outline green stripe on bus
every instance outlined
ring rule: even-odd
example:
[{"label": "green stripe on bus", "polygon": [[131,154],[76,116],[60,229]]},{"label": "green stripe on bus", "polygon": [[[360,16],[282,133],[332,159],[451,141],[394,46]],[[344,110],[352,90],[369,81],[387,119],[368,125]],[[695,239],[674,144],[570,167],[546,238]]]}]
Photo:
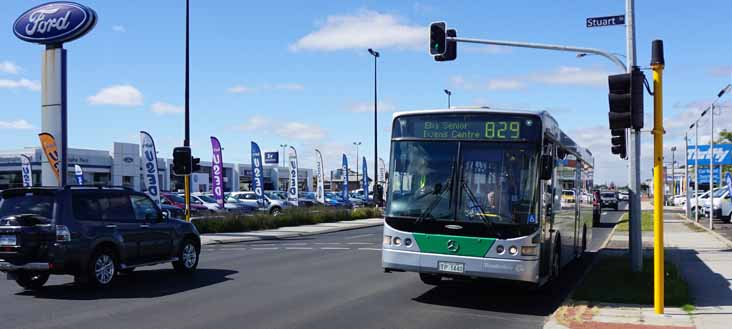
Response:
[{"label": "green stripe on bus", "polygon": [[417,233],[412,233],[421,252],[430,253],[452,255],[478,257],[484,257],[497,239],[491,238],[485,238],[445,235]]}]

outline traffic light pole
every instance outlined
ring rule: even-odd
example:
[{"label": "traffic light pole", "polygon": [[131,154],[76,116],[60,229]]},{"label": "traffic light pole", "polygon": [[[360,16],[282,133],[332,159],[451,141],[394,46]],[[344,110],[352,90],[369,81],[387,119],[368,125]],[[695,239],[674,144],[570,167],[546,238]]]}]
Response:
[{"label": "traffic light pole", "polygon": [[[663,100],[662,81],[663,71],[665,63],[663,53],[663,44],[661,40],[653,41],[651,66],[653,71],[654,125],[652,132],[654,141],[654,211],[653,215],[654,239],[654,307],[656,314],[664,314],[664,235],[663,210],[664,188],[663,179],[665,175],[663,168],[663,136],[664,132],[663,123]],[[672,159],[672,174],[674,171],[674,159]],[[671,174],[674,178],[674,190],[675,188],[675,175]],[[672,153],[675,149],[676,148],[672,148]]]},{"label": "traffic light pole", "polygon": [[[185,90],[184,94],[185,102],[185,133],[184,146],[190,146],[190,128],[189,105],[189,0],[186,0],[186,16],[185,45]],[[187,222],[191,221],[190,189],[190,175],[185,175],[184,180],[185,213],[185,218]]]},{"label": "traffic light pole", "polygon": [[[631,255],[631,267],[634,272],[640,272],[642,269],[642,242],[640,222],[641,211],[640,200],[640,169],[641,147],[640,128],[630,130],[629,175],[629,229],[629,247]],[[636,50],[634,16],[634,0],[626,0],[626,52],[628,63],[625,71],[630,74],[636,65]]]}]

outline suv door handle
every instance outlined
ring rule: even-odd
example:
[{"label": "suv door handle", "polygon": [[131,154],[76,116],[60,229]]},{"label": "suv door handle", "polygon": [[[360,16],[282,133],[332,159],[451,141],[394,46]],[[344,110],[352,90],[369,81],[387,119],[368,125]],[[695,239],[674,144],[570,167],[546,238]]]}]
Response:
[{"label": "suv door handle", "polygon": [[139,228],[148,228],[151,226],[147,224],[141,224],[140,223]]},{"label": "suv door handle", "polygon": [[113,224],[109,224],[104,226],[107,228],[117,228],[117,225]]}]

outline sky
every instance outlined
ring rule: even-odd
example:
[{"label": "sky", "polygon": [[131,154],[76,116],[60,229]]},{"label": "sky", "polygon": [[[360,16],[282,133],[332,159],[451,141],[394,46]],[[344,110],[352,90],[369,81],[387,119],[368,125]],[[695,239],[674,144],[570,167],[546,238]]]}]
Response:
[{"label": "sky", "polygon": [[[347,153],[352,165],[357,153],[353,142],[361,142],[358,155],[367,157],[370,169],[374,158],[373,59],[366,49],[378,49],[378,156],[388,160],[391,117],[394,112],[447,107],[443,89],[452,90],[452,105],[548,110],[567,133],[596,156],[596,183],[613,182],[620,186],[627,184],[627,162],[610,154],[610,136],[607,119],[607,75],[621,73],[615,65],[598,56],[580,57],[564,52],[459,44],[457,61],[436,63],[427,52],[428,24],[434,21],[444,21],[462,37],[558,44],[602,49],[625,56],[626,38],[624,26],[585,28],[585,18],[624,14],[624,0],[576,1],[211,1],[191,0],[190,79],[191,142],[194,155],[208,160],[211,154],[210,135],[220,138],[225,162],[249,163],[249,141],[257,141],[263,151],[277,151],[281,143],[296,146],[302,167],[314,167],[314,148],[323,150],[326,170],[340,167],[340,154]],[[183,143],[185,1],[181,0],[78,1],[98,12],[98,24],[88,35],[64,45],[68,50],[69,147],[111,150],[114,141],[139,143],[139,130],[150,131],[162,156],[169,157],[173,148]],[[642,68],[649,67],[651,40],[662,39],[665,46],[664,99],[665,153],[670,162],[670,146],[677,146],[676,159],[683,159],[684,132],[700,113],[732,79],[732,43],[721,39],[730,29],[728,13],[732,10],[732,1],[706,1],[703,6],[679,0],[636,1],[637,61]],[[12,33],[12,23],[22,12],[43,1],[9,0],[0,2],[0,55],[0,150],[37,146],[41,124],[40,91],[42,46],[19,41]],[[646,94],[641,170],[643,181],[652,175],[652,98]],[[732,128],[730,95],[723,97],[714,128]],[[700,123],[699,141],[708,141],[711,132],[706,117]]]}]

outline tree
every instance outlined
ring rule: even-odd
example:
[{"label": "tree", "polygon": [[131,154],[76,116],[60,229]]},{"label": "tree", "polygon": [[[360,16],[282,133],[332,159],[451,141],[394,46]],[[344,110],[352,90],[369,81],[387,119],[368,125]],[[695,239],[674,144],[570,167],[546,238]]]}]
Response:
[{"label": "tree", "polygon": [[732,143],[732,131],[729,131],[725,129],[723,129],[719,134],[719,139],[714,143],[721,143],[728,144]]}]

